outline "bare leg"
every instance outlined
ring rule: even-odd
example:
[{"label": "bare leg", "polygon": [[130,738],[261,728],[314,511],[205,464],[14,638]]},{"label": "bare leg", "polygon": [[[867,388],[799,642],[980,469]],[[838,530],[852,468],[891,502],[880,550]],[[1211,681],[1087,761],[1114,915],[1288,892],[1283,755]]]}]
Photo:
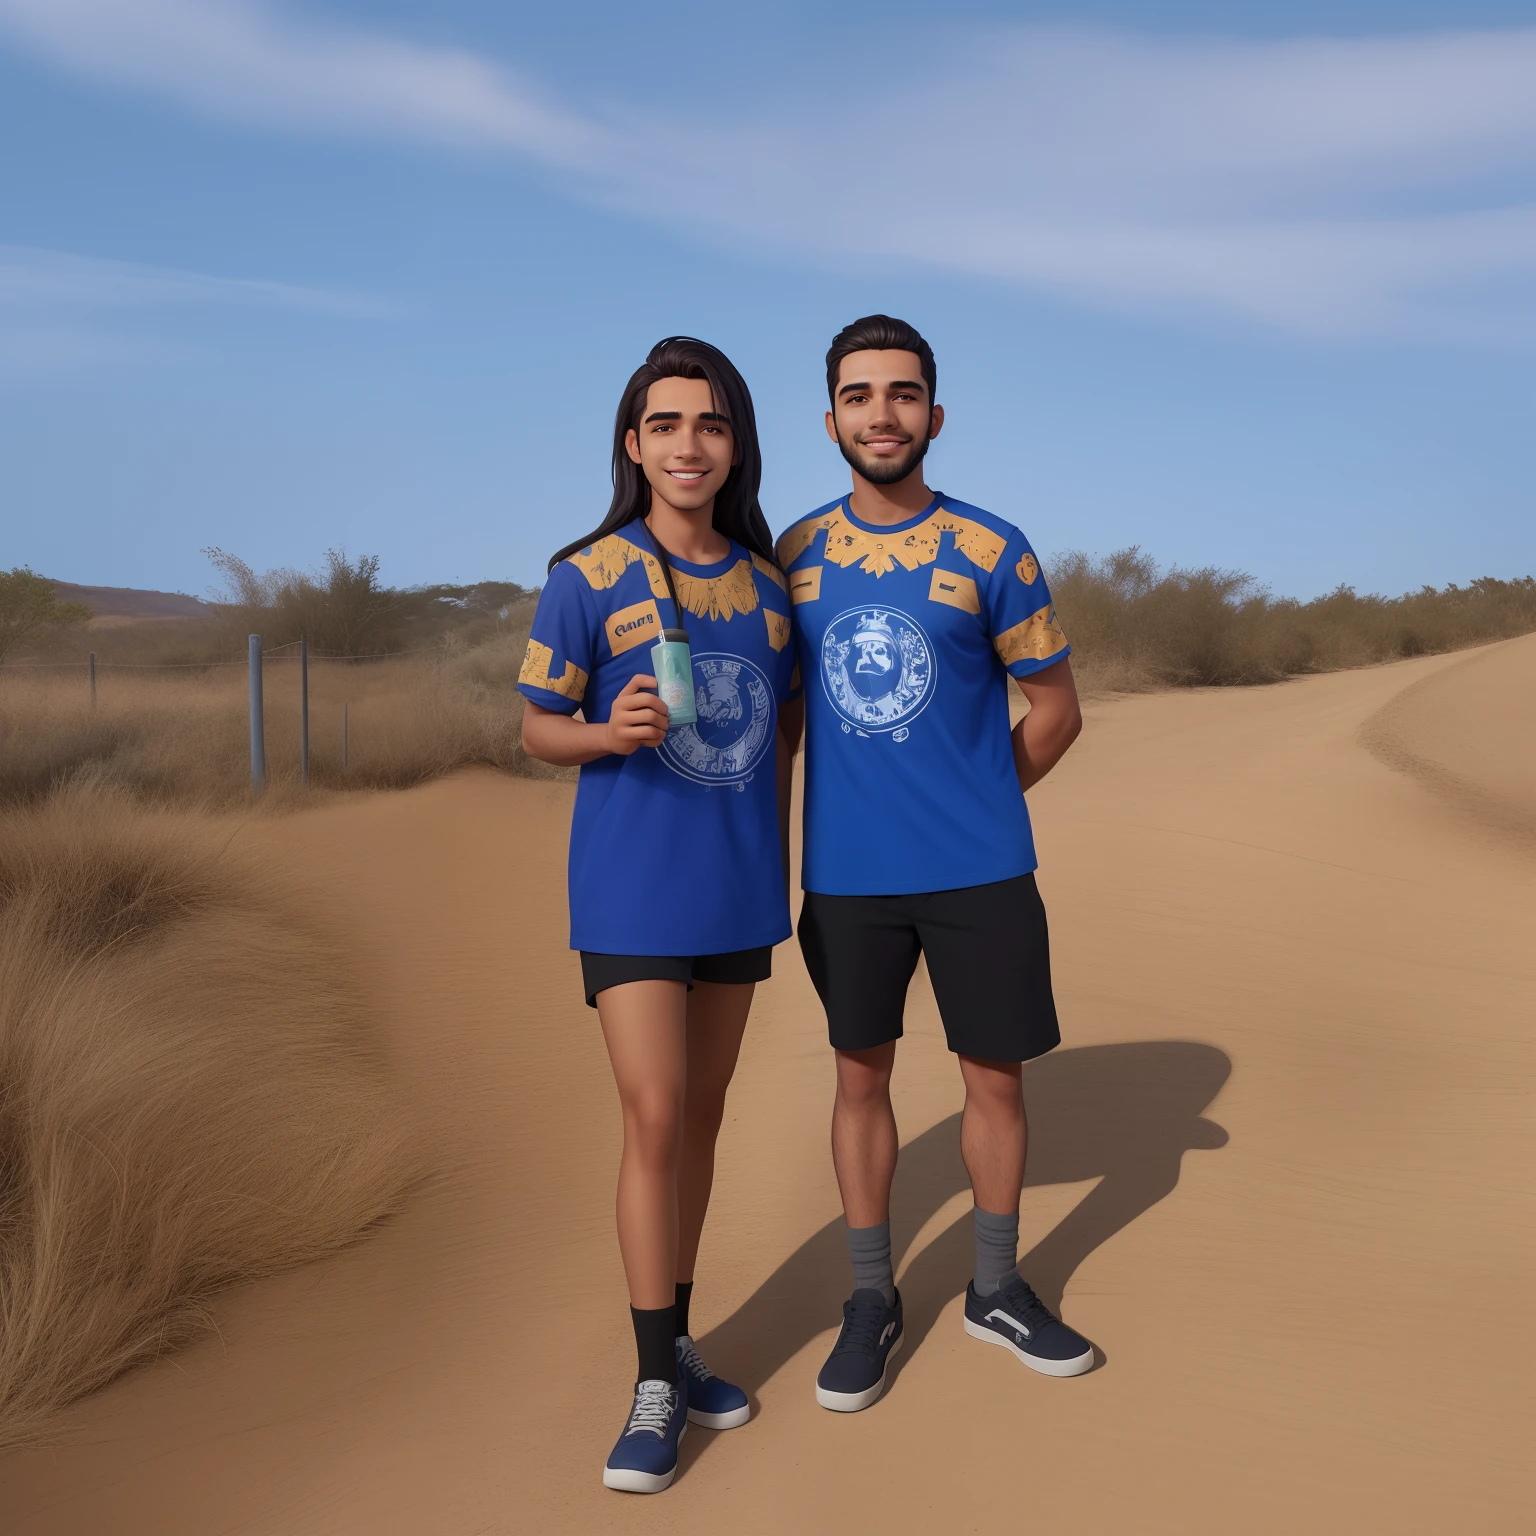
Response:
[{"label": "bare leg", "polygon": [[722,1122],[726,1095],[735,1067],[754,991],[753,985],[697,982],[687,1001],[686,1084],[677,1186],[679,1224],[676,1271],[678,1282],[691,1282],[713,1181],[716,1139]]},{"label": "bare leg", "polygon": [[975,1204],[982,1210],[998,1215],[1012,1215],[1018,1212],[1025,1163],[1026,1125],[1019,1063],[996,1063],[963,1056],[959,1058],[966,1094],[961,1133],[962,1156],[971,1181]]},{"label": "bare leg", "polygon": [[897,1160],[898,1133],[890,1097],[890,1083],[897,1043],[893,1041],[865,1051],[836,1052],[837,1086],[832,1123],[832,1152],[847,1224],[856,1228],[875,1226],[888,1219],[891,1187]]},{"label": "bare leg", "polygon": [[600,991],[597,1006],[621,1102],[624,1136],[616,1205],[618,1234],[632,1306],[646,1311],[672,1306],[678,1255],[678,1175],[687,1069],[684,983],[644,979]]}]

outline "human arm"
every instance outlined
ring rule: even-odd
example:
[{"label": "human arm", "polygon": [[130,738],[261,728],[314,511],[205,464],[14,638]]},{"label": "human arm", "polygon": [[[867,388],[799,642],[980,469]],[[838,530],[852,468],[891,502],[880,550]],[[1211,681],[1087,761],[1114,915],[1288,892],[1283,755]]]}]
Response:
[{"label": "human arm", "polygon": [[522,748],[532,757],[559,766],[577,766],[610,754],[629,756],[641,747],[659,747],[667,732],[667,706],[654,691],[655,677],[637,674],[626,684],[614,703],[607,722],[585,722],[525,699],[522,733]]},{"label": "human arm", "polygon": [[1015,679],[1030,708],[1024,718],[1012,729],[1012,744],[1016,771],[1022,791],[1027,792],[1057,764],[1081,732],[1082,716],[1069,659],[1065,656],[1050,666]]}]

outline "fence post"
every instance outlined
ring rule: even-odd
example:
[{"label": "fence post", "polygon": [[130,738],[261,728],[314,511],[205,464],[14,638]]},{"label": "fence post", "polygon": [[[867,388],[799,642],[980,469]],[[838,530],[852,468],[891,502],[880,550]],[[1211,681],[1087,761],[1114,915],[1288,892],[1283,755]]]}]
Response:
[{"label": "fence post", "polygon": [[92,651],[89,655],[89,669],[90,703],[93,710],[96,706],[97,698],[96,667],[96,653]]},{"label": "fence post", "polygon": [[262,641],[260,635],[250,634],[248,640],[250,740],[252,787],[254,795],[261,796],[266,786],[266,769],[264,743],[264,720],[262,674]]},{"label": "fence post", "polygon": [[301,677],[301,757],[302,783],[307,787],[310,781],[309,710],[309,697],[307,633],[301,633],[300,647]]}]

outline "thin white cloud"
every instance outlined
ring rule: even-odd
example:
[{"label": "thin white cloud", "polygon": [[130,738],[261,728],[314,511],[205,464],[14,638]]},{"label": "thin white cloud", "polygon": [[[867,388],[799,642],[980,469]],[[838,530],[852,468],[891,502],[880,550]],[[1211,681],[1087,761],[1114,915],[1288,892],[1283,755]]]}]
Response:
[{"label": "thin white cloud", "polygon": [[483,148],[521,150],[556,164],[586,151],[590,129],[582,120],[543,103],[508,71],[469,52],[421,47],[360,30],[305,22],[254,0],[0,0],[0,28],[61,67],[101,80],[154,92],[216,117],[281,128],[334,130]]},{"label": "thin white cloud", "polygon": [[[512,71],[468,51],[426,47],[359,29],[314,22],[257,0],[0,0],[0,31],[64,68],[169,98],[205,113],[286,130],[401,138],[517,155],[557,171],[578,195],[646,217],[671,202],[690,207],[701,230],[864,272],[893,260],[993,278],[1094,305],[1236,318],[1306,335],[1491,341],[1536,339],[1536,29],[1244,43],[1025,27],[961,35],[915,62],[912,79],[888,79],[835,101],[780,81],[773,110],[745,108],[737,121],[664,119],[638,103],[614,104],[606,120],[565,107]],[[710,140],[729,169],[700,209],[695,184],[683,199],[633,170],[635,142],[680,132]]]},{"label": "thin white cloud", "polygon": [[217,305],[311,310],[338,313],[370,313],[379,307],[374,301],[350,294],[272,281],[228,278],[175,269],[93,258],[71,253],[23,246],[0,245],[0,308],[24,308],[33,315],[46,311],[117,310]]},{"label": "thin white cloud", "polygon": [[196,272],[86,257],[72,253],[0,244],[0,377],[69,373],[87,368],[171,362],[188,356],[187,344],[146,321],[165,311],[207,307],[276,309],[365,316],[381,311],[377,301],[355,295],[278,282],[220,277]]}]

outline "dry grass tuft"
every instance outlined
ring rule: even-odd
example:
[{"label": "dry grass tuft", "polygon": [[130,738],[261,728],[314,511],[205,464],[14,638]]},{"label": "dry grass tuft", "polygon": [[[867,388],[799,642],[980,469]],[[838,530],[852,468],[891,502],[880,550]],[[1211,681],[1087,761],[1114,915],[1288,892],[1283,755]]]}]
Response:
[{"label": "dry grass tuft", "polygon": [[[36,801],[81,772],[151,802],[212,807],[248,803],[250,790],[247,680],[243,666],[161,671],[101,671],[96,708],[92,709],[84,673],[20,668],[0,672],[0,803]],[[522,699],[515,686],[527,639],[526,624],[472,648],[449,636],[426,654],[367,663],[311,662],[311,783],[315,790],[404,788],[468,765],[488,765],[536,777],[560,774],[526,758],[521,746]],[[295,659],[271,660],[265,666],[266,749],[271,806],[292,806],[300,795],[299,671]],[[342,769],[343,705],[348,719],[348,760]]]},{"label": "dry grass tuft", "polygon": [[39,808],[0,816],[0,1448],[37,1438],[55,1410],[209,1326],[208,1299],[219,1288],[333,1252],[398,1205],[413,1163],[393,1112],[386,1070],[359,1001],[329,944],[289,907],[256,866],[228,850],[229,833],[197,818],[144,810],[111,793],[76,787]]}]

